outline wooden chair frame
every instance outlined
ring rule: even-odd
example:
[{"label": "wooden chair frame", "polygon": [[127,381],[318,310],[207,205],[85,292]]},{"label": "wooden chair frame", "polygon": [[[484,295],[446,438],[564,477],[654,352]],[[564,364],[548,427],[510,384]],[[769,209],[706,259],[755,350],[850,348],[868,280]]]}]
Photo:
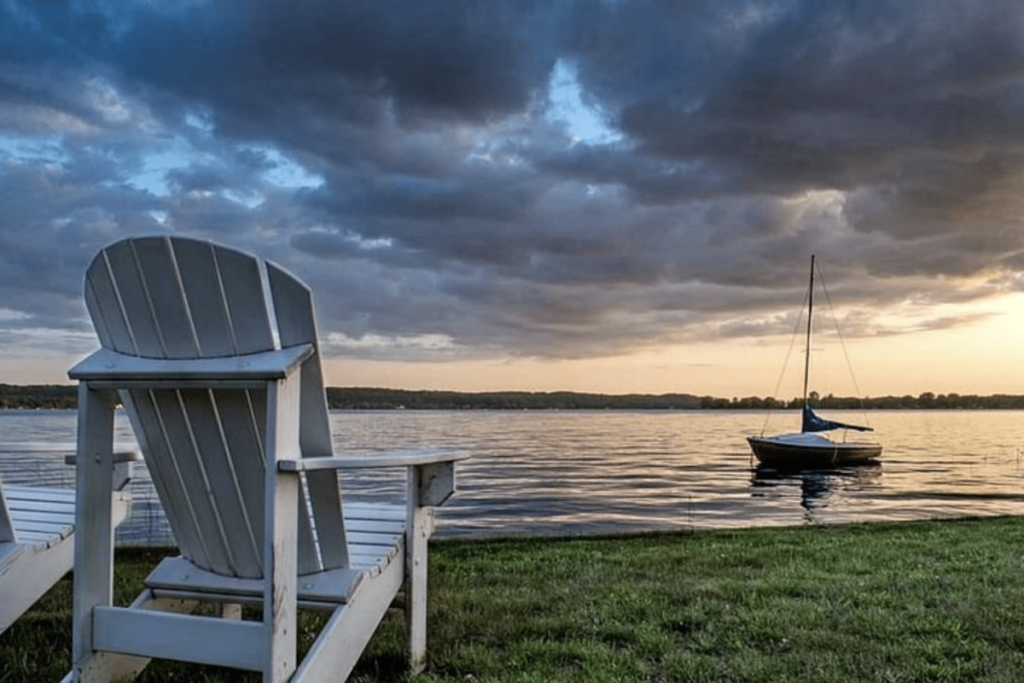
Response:
[{"label": "wooden chair frame", "polygon": [[[0,484],[0,633],[4,632],[47,591],[72,568],[74,555],[76,491],[72,489],[48,486]],[[130,463],[142,458],[136,451],[119,451],[112,454],[110,467],[105,473],[111,493],[109,502],[111,530],[128,516],[131,498],[125,489],[131,477]],[[75,445],[20,442],[0,444],[0,453],[70,453],[75,451]],[[68,464],[75,464],[75,457],[71,456]]]},{"label": "wooden chair frame", "polygon": [[[418,671],[425,665],[427,541],[433,529],[433,507],[442,504],[455,490],[455,462],[467,456],[455,452],[422,450],[356,457],[335,457],[326,428],[326,406],[308,292],[280,270],[269,272],[278,299],[276,317],[281,329],[281,347],[214,357],[151,357],[114,350],[110,332],[100,332],[105,346],[71,370],[68,376],[79,381],[77,500],[76,562],[73,625],[74,633],[72,681],[107,681],[129,679],[155,657],[259,671],[266,682],[340,680],[346,678],[398,591],[404,586],[410,670]],[[233,391],[258,393],[266,432],[260,435],[263,470],[261,520],[261,566],[242,572],[227,571],[213,559],[179,557],[166,560],[148,577],[146,589],[129,608],[112,606],[113,553],[109,480],[101,475],[111,465],[114,403],[119,396],[131,412],[147,396],[175,396],[184,403],[196,391],[219,395]],[[368,552],[356,539],[359,529],[346,530],[350,515],[341,501],[336,478],[323,478],[324,474],[364,467],[405,467],[407,496],[404,511],[385,506],[366,506],[379,533],[363,533],[374,545]],[[300,606],[330,610],[331,616],[303,661],[296,661],[297,613]],[[194,240],[144,238],[128,245],[134,250],[195,252],[208,248]],[[222,605],[219,618],[191,614],[201,601]],[[241,604],[261,604],[261,621],[241,620]],[[150,468],[163,465],[142,437],[139,442]],[[190,503],[160,490],[163,506]],[[225,263],[240,253],[210,245]],[[320,520],[313,541],[308,519]],[[205,482],[211,492],[226,482]]]}]

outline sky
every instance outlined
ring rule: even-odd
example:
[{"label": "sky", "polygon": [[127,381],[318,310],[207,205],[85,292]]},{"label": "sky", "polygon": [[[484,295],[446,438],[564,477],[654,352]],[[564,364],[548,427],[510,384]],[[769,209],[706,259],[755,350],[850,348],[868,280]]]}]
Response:
[{"label": "sky", "polygon": [[67,383],[66,368],[98,346],[82,300],[82,278],[89,261],[103,245],[133,234],[178,234],[209,239],[270,258],[306,280],[315,294],[328,385],[469,391],[516,390],[791,397],[801,393],[803,340],[796,338],[812,253],[816,254],[829,292],[817,298],[811,389],[846,396],[1024,393],[1024,4],[1012,1],[586,0],[546,1],[218,0],[75,2],[0,0],[0,383]]}]

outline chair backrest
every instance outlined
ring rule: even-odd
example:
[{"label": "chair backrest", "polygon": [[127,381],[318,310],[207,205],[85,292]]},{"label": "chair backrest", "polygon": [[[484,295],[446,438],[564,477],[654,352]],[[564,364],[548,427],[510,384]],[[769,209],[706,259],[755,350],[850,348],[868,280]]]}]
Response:
[{"label": "chair backrest", "polygon": [[[95,257],[86,274],[85,300],[102,346],[123,354],[158,359],[197,359],[241,355],[306,343],[318,346],[311,293],[303,283],[282,269],[243,252],[199,240],[177,237],[143,237],[123,240],[106,247]],[[266,390],[201,387],[182,389],[128,389],[119,393],[182,555],[200,567],[224,575],[259,579],[262,571],[265,472]],[[331,471],[325,471],[307,479],[298,521],[300,574],[348,565],[338,477]],[[318,350],[301,368],[300,444],[303,455],[330,455],[332,446]]]}]

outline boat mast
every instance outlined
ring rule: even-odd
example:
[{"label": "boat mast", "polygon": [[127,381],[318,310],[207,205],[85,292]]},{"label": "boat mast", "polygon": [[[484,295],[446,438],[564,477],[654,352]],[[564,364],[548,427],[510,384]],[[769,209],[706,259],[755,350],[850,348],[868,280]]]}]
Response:
[{"label": "boat mast", "polygon": [[814,279],[815,255],[812,253],[811,260],[810,280],[808,298],[808,317],[806,337],[805,368],[803,394],[803,400],[805,407],[807,404],[809,370],[810,350],[812,322],[813,303]]}]

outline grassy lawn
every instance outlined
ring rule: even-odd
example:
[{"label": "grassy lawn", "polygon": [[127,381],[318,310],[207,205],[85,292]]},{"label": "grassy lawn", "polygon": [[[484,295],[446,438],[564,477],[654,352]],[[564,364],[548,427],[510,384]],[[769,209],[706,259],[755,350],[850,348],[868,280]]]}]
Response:
[{"label": "grassy lawn", "polygon": [[[412,681],[760,681],[773,683],[815,681],[1024,681],[1024,518],[998,518],[621,536],[433,542],[431,548],[429,667]],[[70,579],[65,579],[0,639],[0,683],[59,679],[67,671],[70,654]],[[352,681],[402,681],[404,627],[400,616],[390,614],[361,659]],[[257,681],[251,674],[158,662],[140,680]],[[123,549],[118,556],[117,594],[122,604],[134,596],[157,553]],[[304,621],[303,640],[308,644],[317,618]]]}]

